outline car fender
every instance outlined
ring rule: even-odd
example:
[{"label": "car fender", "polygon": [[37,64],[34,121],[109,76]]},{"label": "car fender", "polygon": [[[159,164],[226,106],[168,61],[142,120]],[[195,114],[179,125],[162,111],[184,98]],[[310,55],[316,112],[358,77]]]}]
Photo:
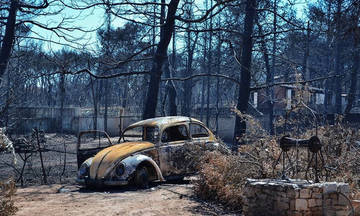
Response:
[{"label": "car fender", "polygon": [[[151,157],[141,154],[135,154],[137,155],[132,155],[120,161],[120,164],[121,163],[125,165],[125,171],[123,175],[124,180],[130,180],[130,179],[133,175],[140,164],[145,164],[143,163],[150,165],[154,168],[155,171],[157,176],[157,180],[164,181],[166,181],[165,180],[159,167],[156,163]],[[112,170],[108,170],[108,173],[111,175],[110,173],[113,172],[116,166],[113,166]],[[115,163],[118,165],[119,163]]]}]

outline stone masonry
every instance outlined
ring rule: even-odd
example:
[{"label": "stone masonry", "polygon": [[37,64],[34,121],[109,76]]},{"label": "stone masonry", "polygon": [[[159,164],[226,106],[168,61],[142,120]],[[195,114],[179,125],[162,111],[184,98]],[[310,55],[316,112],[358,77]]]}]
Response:
[{"label": "stone masonry", "polygon": [[315,216],[320,215],[349,215],[351,212],[349,201],[347,198],[349,193],[349,185],[345,183],[330,182],[318,183],[310,183],[304,180],[296,180],[292,179],[288,180],[266,179],[248,179],[244,191],[244,201],[243,212],[245,216],[277,215],[300,216],[304,216],[311,215]]}]

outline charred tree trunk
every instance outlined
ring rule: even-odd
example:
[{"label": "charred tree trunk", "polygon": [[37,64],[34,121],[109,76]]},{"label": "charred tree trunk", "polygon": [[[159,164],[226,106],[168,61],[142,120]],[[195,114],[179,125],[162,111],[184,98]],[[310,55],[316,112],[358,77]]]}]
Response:
[{"label": "charred tree trunk", "polygon": [[[247,0],[246,3],[245,15],[244,30],[242,45],[242,53],[240,62],[241,64],[241,84],[239,90],[239,94],[238,99],[237,108],[240,112],[244,113],[247,111],[250,92],[251,71],[252,49],[253,45],[252,40],[252,35],[253,31],[254,21],[256,10],[255,11],[256,4],[256,0]],[[237,140],[245,133],[246,129],[246,124],[245,119],[241,118],[240,116],[236,116],[234,134],[234,139]]]},{"label": "charred tree trunk", "polygon": [[128,91],[130,79],[130,77],[126,77],[125,83],[124,87],[125,85],[125,88],[123,92],[123,94],[122,107],[125,109],[127,107],[128,95]]},{"label": "charred tree trunk", "polygon": [[[326,64],[326,68],[325,73],[329,71],[331,71],[331,61],[330,59],[332,55],[330,47],[331,42],[331,32],[330,27],[328,27],[328,29],[326,35],[326,43],[328,47],[327,49]],[[325,92],[324,105],[324,112],[326,115],[329,111],[329,106],[331,102],[330,93],[330,82],[333,80],[325,80],[324,83],[325,89],[324,87]],[[326,12],[327,17],[331,17],[331,11],[332,3],[333,2],[329,1],[327,7],[327,14]],[[329,26],[330,26],[331,20],[329,19],[327,19],[327,26]]]},{"label": "charred tree trunk", "polygon": [[[192,91],[192,86],[193,84],[191,80],[188,80],[184,82],[184,91],[183,106],[183,110],[182,115],[186,116],[190,116],[191,115],[191,111],[192,105],[191,107]],[[191,35],[189,31],[188,34],[188,48],[187,46],[188,52],[187,67],[185,76],[184,77],[192,76],[192,65],[195,47],[197,42],[198,34],[196,34],[195,40],[191,47]]]},{"label": "charred tree trunk", "polygon": [[[277,29],[277,0],[275,0],[274,3],[274,9],[273,28],[273,33],[274,31],[273,38],[273,42],[272,59],[272,63],[271,70],[267,77],[267,83],[271,85],[274,81],[275,69],[276,64],[276,60],[275,55],[276,57],[277,43],[277,33],[276,35]],[[267,95],[269,99],[268,101],[269,117],[269,130],[271,135],[275,134],[274,133],[274,124],[273,126],[274,119],[274,91],[273,87],[269,87],[266,91],[267,91]]]},{"label": "charred tree trunk", "polygon": [[[18,0],[12,0],[10,6],[6,23],[5,35],[4,35],[0,52],[0,78],[3,76],[7,68],[14,42],[15,34],[16,16],[19,4],[18,6]],[[0,80],[0,85],[1,83],[1,78]]]},{"label": "charred tree trunk", "polygon": [[64,110],[65,94],[65,70],[62,74],[61,72],[60,81],[60,114],[58,122],[60,127],[60,132],[63,133],[63,121],[62,121],[64,114]]},{"label": "charred tree trunk", "polygon": [[[169,98],[168,105],[169,115],[172,116],[176,116],[177,114],[176,95],[176,90],[173,82],[172,81],[168,83],[168,92],[169,96],[167,97]],[[173,33],[173,45],[172,61],[172,65],[173,71],[175,71],[176,65],[176,46],[175,37],[176,35],[174,30]],[[167,71],[168,75],[167,75],[170,79],[171,75],[171,72],[168,64]],[[168,61],[167,63],[169,63]]]},{"label": "charred tree trunk", "polygon": [[305,80],[310,80],[311,76],[310,75],[310,71],[308,67],[308,60],[310,49],[309,50],[310,38],[310,25],[308,21],[307,26],[307,31],[305,43],[305,49],[303,61],[303,76]]},{"label": "charred tree trunk", "polygon": [[[97,124],[98,108],[97,95],[95,94],[95,90],[94,81],[92,77],[90,77],[91,91],[93,102],[94,113],[93,116],[93,130],[97,130]],[[96,138],[96,133],[95,136]]]},{"label": "charred tree trunk", "polygon": [[103,93],[104,99],[104,131],[107,132],[108,132],[108,114],[109,100],[110,90],[109,92],[110,87],[109,89],[109,83],[107,79],[102,81],[104,81],[104,95]]},{"label": "charred tree trunk", "polygon": [[[177,115],[176,98],[176,91],[174,85],[172,81],[168,81],[166,84],[166,90],[167,94],[168,102],[167,112],[169,116],[175,116]],[[170,65],[168,60],[167,60],[164,65],[164,68],[165,78],[171,78],[170,71]]]},{"label": "charred tree trunk", "polygon": [[[186,80],[183,85],[184,90],[183,101],[182,115],[186,116],[190,116],[191,103],[192,93],[192,81],[190,80]],[[191,33],[189,30],[187,33],[187,50],[188,56],[187,61],[186,70],[184,74],[184,77],[187,77],[192,75],[192,66],[193,54],[191,48]]]},{"label": "charred tree trunk", "polygon": [[[206,79],[202,78],[202,82],[201,95],[201,99],[200,116],[200,120],[203,121],[204,108],[205,102],[205,80]],[[206,60],[207,50],[206,33],[205,34],[205,41],[203,61],[203,66],[202,68],[203,72],[206,72]]]},{"label": "charred tree trunk", "polygon": [[48,76],[46,77],[48,90],[47,91],[47,103],[48,107],[51,107],[53,105],[52,92],[52,85],[50,80],[50,76]]},{"label": "charred tree trunk", "polygon": [[[268,51],[264,36],[262,37],[260,41],[264,59],[266,72],[266,82],[268,86],[271,82],[271,71],[269,59]],[[270,133],[273,133],[274,132],[273,121],[273,107],[271,103],[271,95],[270,88],[265,89],[268,97],[269,118],[269,129]],[[262,26],[257,22],[257,24],[259,31],[260,35],[264,35],[263,34]]]},{"label": "charred tree trunk", "polygon": [[[168,105],[167,110],[168,115],[172,116],[176,116],[177,115],[176,96],[176,92],[174,84],[172,81],[170,81],[166,83],[166,88],[165,86],[166,92],[165,96],[166,95],[168,99]],[[175,29],[173,29],[172,35],[173,33],[172,53],[172,60],[171,58],[173,72],[174,70],[175,72],[176,54],[176,44],[175,35],[176,37]],[[165,62],[164,67],[165,77],[167,78],[171,78],[171,74],[170,67],[169,58],[167,58]],[[162,25],[165,21],[165,0],[160,0],[163,4],[161,7],[161,18],[160,22]],[[162,38],[164,33],[162,30],[161,32],[161,36]],[[164,101],[164,103],[166,99],[165,97]]]},{"label": "charred tree trunk", "polygon": [[[216,131],[216,135],[218,135],[219,125],[220,107],[219,108],[220,100],[220,81],[219,76],[216,80],[216,114],[215,123]],[[221,46],[222,44],[220,36],[219,36],[218,40],[216,57],[217,59],[217,73],[220,74],[221,72]],[[221,22],[220,17],[218,20],[218,26],[220,26]]]},{"label": "charred tree trunk", "polygon": [[[207,78],[207,104],[206,121],[206,125],[209,126],[210,126],[210,120],[211,110],[210,106],[211,84],[211,78],[209,75]],[[211,51],[212,45],[212,41],[213,31],[210,31],[209,39],[209,43],[208,62],[208,73],[211,74],[212,72],[212,49]],[[210,29],[214,28],[213,27],[213,20],[211,14],[210,15]],[[213,1],[211,0],[210,0],[210,7],[211,9],[213,5]]]},{"label": "charred tree trunk", "polygon": [[358,47],[358,41],[356,38],[354,43],[355,50],[353,56],[353,65],[351,75],[351,82],[349,91],[348,96],[348,101],[344,112],[345,116],[349,114],[353,106],[353,102],[354,104],[357,88],[357,78],[359,69],[359,65],[360,57]]},{"label": "charred tree trunk", "polygon": [[155,54],[154,54],[152,67],[150,73],[150,81],[147,92],[143,114],[143,119],[151,118],[155,117],[159,91],[160,84],[162,72],[162,66],[164,62],[167,57],[167,49],[171,39],[174,30],[175,18],[176,11],[180,0],[171,0],[168,7],[168,11],[166,20],[165,24],[161,27],[163,34],[157,46]]},{"label": "charred tree trunk", "polygon": [[342,73],[341,59],[342,43],[340,36],[341,25],[340,21],[341,17],[341,12],[342,0],[338,0],[337,3],[336,25],[336,35],[335,56],[335,72],[338,77],[336,78],[335,87],[335,103],[336,113],[341,114],[342,112],[342,96],[341,98],[342,92],[342,79],[340,76]]}]

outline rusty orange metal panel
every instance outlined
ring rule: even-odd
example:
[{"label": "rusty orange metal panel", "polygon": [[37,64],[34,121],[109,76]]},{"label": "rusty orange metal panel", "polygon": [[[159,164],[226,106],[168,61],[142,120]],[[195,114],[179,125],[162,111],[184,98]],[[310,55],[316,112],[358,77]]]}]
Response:
[{"label": "rusty orange metal panel", "polygon": [[91,165],[90,170],[90,178],[93,179],[99,179],[103,178],[109,168],[114,165],[115,162],[120,159],[123,159],[131,154],[144,150],[151,148],[156,146],[152,143],[148,142],[130,142],[128,143],[124,143],[112,146],[105,149],[99,152],[94,158]]}]

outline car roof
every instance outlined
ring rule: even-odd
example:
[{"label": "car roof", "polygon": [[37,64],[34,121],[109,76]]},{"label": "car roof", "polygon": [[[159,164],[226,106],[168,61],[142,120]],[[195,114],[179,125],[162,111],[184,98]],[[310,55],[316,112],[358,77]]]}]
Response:
[{"label": "car roof", "polygon": [[128,128],[132,127],[143,126],[157,126],[160,128],[162,128],[169,125],[185,122],[193,122],[203,124],[202,122],[196,119],[190,117],[180,116],[168,116],[166,117],[160,117],[152,118],[140,121],[130,125]]}]

